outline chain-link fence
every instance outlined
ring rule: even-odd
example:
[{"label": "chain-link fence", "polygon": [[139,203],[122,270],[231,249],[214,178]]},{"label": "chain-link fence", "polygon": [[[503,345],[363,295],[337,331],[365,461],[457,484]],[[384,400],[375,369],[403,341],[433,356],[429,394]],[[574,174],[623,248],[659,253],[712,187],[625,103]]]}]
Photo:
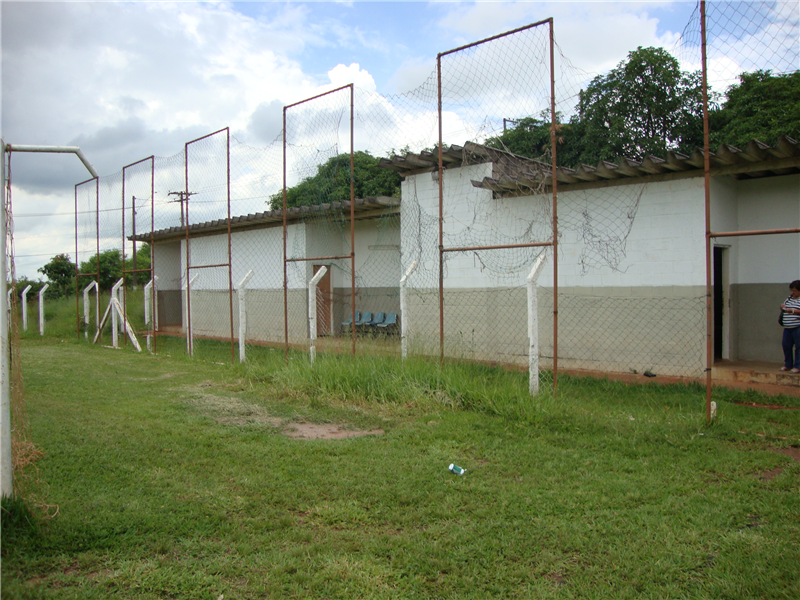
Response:
[{"label": "chain-link fence", "polygon": [[[685,96],[701,93],[711,101],[707,119],[714,152],[703,151],[701,134],[693,130],[673,143],[661,125],[649,128],[647,110],[620,96],[615,110],[627,111],[620,123],[595,119],[590,99],[637,66],[638,54],[609,74],[590,78],[561,54],[552,19],[440,54],[436,70],[419,89],[387,97],[348,85],[285,107],[283,136],[267,148],[246,147],[224,130],[186,144],[184,152],[171,158],[149,158],[124,168],[123,173],[76,185],[76,261],[79,265],[78,318],[90,340],[97,332],[97,296],[82,294],[93,280],[106,295],[120,278],[124,281],[120,320],[153,340],[150,346],[233,360],[256,360],[263,346],[361,354],[420,355],[532,369],[531,390],[570,395],[591,376],[637,383],[701,381],[717,361],[778,363],[780,332],[774,317],[788,283],[799,276],[797,205],[798,150],[792,134],[792,117],[776,117],[775,129],[738,131],[730,113],[752,88],[776,85],[763,110],[785,102],[781,86],[797,79],[797,7],[791,3],[712,3],[698,7],[674,52]],[[640,136],[613,156],[598,158],[583,151],[598,137],[626,131]],[[697,95],[686,126],[702,127],[701,97]],[[120,273],[106,273],[104,260],[119,251]],[[514,135],[528,132],[528,147],[513,145]],[[101,294],[99,317],[113,300]],[[699,82],[705,63],[708,85]]]},{"label": "chain-link fence", "polygon": [[703,155],[705,211],[707,326],[707,410],[710,416],[711,381],[735,378],[746,382],[771,381],[781,384],[794,384],[792,377],[776,372],[781,364],[784,371],[800,366],[789,347],[781,362],[781,326],[776,317],[788,293],[789,283],[800,278],[798,196],[800,120],[800,7],[794,2],[700,2],[682,36],[677,52],[686,61],[700,66],[703,74],[704,118],[704,148]]}]

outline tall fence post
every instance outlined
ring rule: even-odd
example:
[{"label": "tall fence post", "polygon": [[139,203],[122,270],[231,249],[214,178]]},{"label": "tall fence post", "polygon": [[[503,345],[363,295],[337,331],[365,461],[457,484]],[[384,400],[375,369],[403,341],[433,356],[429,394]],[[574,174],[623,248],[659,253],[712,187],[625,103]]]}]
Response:
[{"label": "tall fence post", "polygon": [[538,395],[539,390],[539,338],[538,315],[538,288],[537,281],[543,267],[545,259],[545,254],[543,251],[536,260],[527,279],[528,313],[529,360],[529,391],[532,396]]},{"label": "tall fence post", "polygon": [[187,352],[189,356],[193,356],[193,338],[191,324],[189,321],[190,317],[190,313],[188,304],[191,285],[195,282],[199,274],[196,274],[184,284],[183,291],[183,307],[184,325],[186,329],[187,343]]},{"label": "tall fence post", "polygon": [[[13,491],[11,425],[10,360],[10,313],[3,312],[0,316],[0,497],[10,497]],[[0,138],[0,198],[0,259],[0,298],[9,278],[7,259],[7,216],[6,193],[7,189],[6,176],[6,143]]]},{"label": "tall fence post", "polygon": [[415,260],[408,269],[401,279],[399,287],[400,305],[400,320],[401,342],[401,360],[407,358],[408,348],[409,314],[408,308],[406,287],[408,279],[418,266],[418,261]]},{"label": "tall fence post", "polygon": [[151,324],[152,328],[152,333],[147,333],[147,348],[149,352],[152,352],[152,339],[158,327],[157,309],[152,308],[153,298],[153,294],[156,294],[156,283],[158,279],[158,276],[153,276],[149,282],[145,286],[143,291],[144,297],[144,301],[145,325]]},{"label": "tall fence post", "polygon": [[254,273],[251,269],[240,282],[237,287],[239,323],[238,333],[239,353],[240,362],[245,362],[246,358],[246,350],[245,346],[246,336],[246,285],[252,277]]},{"label": "tall fence post", "polygon": [[312,278],[309,282],[308,287],[308,312],[309,326],[310,348],[310,361],[313,366],[315,356],[315,341],[317,337],[317,309],[316,297],[317,285],[327,272],[328,268],[323,265]]},{"label": "tall fence post", "polygon": [[99,328],[99,287],[97,281],[91,281],[83,290],[84,311],[85,337],[88,340],[88,326],[90,322],[90,309],[91,309],[89,297],[90,292],[94,288],[96,295],[96,328]]},{"label": "tall fence post", "polygon": [[39,324],[39,330],[40,336],[44,336],[45,321],[44,310],[44,294],[49,287],[49,284],[45,284],[41,289],[38,294]]},{"label": "tall fence post", "polygon": [[[118,341],[121,324],[117,312],[112,309],[111,311],[112,323],[112,348],[119,348]],[[124,279],[120,278],[113,286],[111,292],[111,297],[110,301],[113,305],[114,300],[120,301],[118,296],[120,287],[123,285]]]},{"label": "tall fence post", "polygon": [[28,319],[27,294],[33,286],[29,285],[21,293],[22,318],[23,326],[23,331],[27,331]]}]

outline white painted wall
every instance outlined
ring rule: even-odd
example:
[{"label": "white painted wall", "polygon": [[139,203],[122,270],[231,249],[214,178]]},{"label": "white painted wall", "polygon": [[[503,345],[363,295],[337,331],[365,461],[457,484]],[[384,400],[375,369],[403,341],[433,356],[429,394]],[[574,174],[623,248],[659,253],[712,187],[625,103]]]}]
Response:
[{"label": "white painted wall", "polygon": [[[282,230],[281,226],[233,233],[231,239],[232,265],[232,276],[235,286],[251,268],[255,273],[248,284],[248,289],[283,289],[283,263]],[[217,235],[192,238],[190,242],[190,260],[192,266],[228,263],[227,232]],[[227,266],[218,268],[193,269],[193,274],[200,274],[192,287],[194,291],[228,289],[228,275]],[[306,289],[305,265],[301,263],[292,263],[288,269],[290,289]],[[303,224],[292,224],[287,229],[288,238],[287,246],[291,248],[294,244],[305,244],[307,227]],[[185,273],[185,240],[181,240],[180,271]]]},{"label": "white painted wall", "polygon": [[[737,181],[737,211],[738,229],[745,230],[791,228],[800,226],[800,174],[780,177]],[[779,235],[741,237],[738,241],[738,267],[735,283],[787,283],[800,277],[800,234],[783,234]]]},{"label": "white painted wall", "polygon": [[[705,285],[703,179],[699,177],[658,183],[630,185],[560,193],[558,199],[560,231],[559,250],[559,285],[573,287],[607,287],[692,286]],[[490,165],[483,164],[446,171],[444,182],[445,195],[444,247],[508,244],[524,241],[548,241],[550,225],[549,213],[550,196],[531,196],[494,200],[490,191],[472,187],[469,182],[490,174]],[[419,259],[421,267],[409,279],[409,287],[431,287],[436,283],[430,273],[438,273],[437,251],[438,184],[429,173],[407,177],[402,185],[403,205],[401,235],[404,267]],[[503,286],[522,286],[538,251],[529,251],[527,269],[518,251],[509,252],[502,250],[481,252],[480,260],[472,253],[448,254],[445,284],[447,288],[476,288],[497,286],[500,279]],[[625,258],[614,266],[599,266],[598,245],[589,244],[592,232],[625,253]],[[495,269],[507,268],[508,275],[494,276],[481,266],[493,252],[505,253],[520,264],[494,265]],[[548,262],[539,280],[544,288],[552,281],[552,261]],[[531,225],[533,233],[525,240],[523,234]],[[493,237],[485,236],[490,231],[500,232]]]},{"label": "white painted wall", "polygon": [[183,251],[181,242],[175,241],[176,242],[154,244],[153,249],[154,272],[158,279],[157,289],[161,290],[181,290],[181,266],[183,262],[181,255]]}]

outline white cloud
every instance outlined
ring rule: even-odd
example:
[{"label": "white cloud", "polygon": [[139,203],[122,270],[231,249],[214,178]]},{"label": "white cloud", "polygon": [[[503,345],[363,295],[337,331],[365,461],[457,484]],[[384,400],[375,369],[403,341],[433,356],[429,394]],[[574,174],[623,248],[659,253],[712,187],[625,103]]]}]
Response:
[{"label": "white cloud", "polygon": [[366,70],[361,69],[358,63],[353,63],[348,66],[339,64],[327,73],[333,88],[339,87],[353,83],[355,86],[368,92],[376,92],[376,85],[374,79]]}]

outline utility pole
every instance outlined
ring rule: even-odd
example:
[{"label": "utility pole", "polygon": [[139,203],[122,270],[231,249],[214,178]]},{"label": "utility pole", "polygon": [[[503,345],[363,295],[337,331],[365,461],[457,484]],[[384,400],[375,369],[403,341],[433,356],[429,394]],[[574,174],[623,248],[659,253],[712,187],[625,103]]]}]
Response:
[{"label": "utility pole", "polygon": [[185,225],[184,208],[184,202],[188,202],[188,200],[191,195],[196,195],[192,192],[181,191],[176,192],[169,192],[168,195],[173,196],[179,196],[178,200],[172,202],[180,202],[181,206],[181,225],[182,229]]},{"label": "utility pole", "polygon": [[131,208],[132,214],[132,238],[133,252],[132,263],[134,274],[134,282],[133,286],[134,290],[136,289],[137,269],[137,262],[136,235],[136,206],[135,208],[136,197],[132,195],[132,204]]}]

